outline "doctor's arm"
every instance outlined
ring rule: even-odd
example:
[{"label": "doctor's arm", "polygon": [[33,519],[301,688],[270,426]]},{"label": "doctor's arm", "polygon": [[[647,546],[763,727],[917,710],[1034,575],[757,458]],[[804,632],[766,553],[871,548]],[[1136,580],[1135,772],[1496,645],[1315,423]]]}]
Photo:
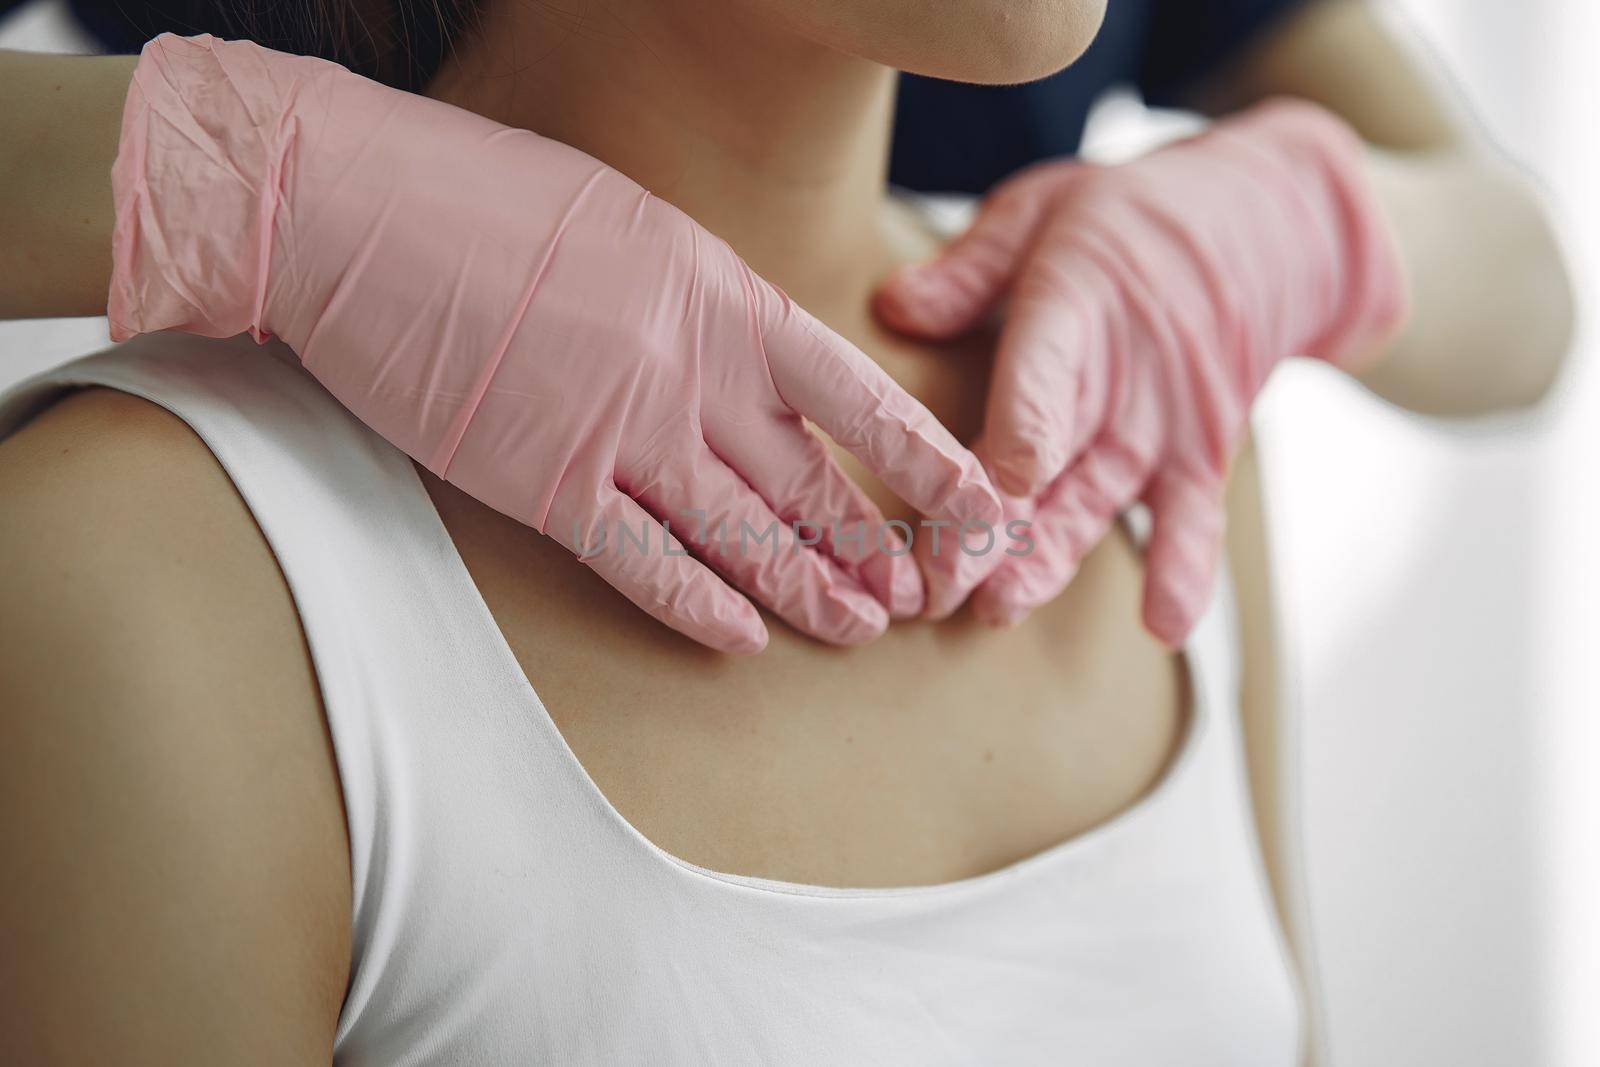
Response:
[{"label": "doctor's arm", "polygon": [[1273,96],[1292,95],[1321,105],[1348,122],[1368,145],[1370,177],[1388,219],[1412,294],[1407,325],[1377,362],[1357,376],[1378,395],[1409,409],[1436,415],[1469,415],[1534,404],[1551,389],[1568,350],[1573,330],[1574,296],[1548,211],[1534,182],[1488,141],[1445,76],[1424,59],[1424,52],[1366,0],[1317,0],[1292,15],[1192,92],[1193,106],[1217,117]]},{"label": "doctor's arm", "polygon": [[0,92],[7,103],[0,110],[0,319],[104,315],[111,271],[112,200],[109,175],[116,152],[123,106],[136,58],[64,56],[0,51]]}]

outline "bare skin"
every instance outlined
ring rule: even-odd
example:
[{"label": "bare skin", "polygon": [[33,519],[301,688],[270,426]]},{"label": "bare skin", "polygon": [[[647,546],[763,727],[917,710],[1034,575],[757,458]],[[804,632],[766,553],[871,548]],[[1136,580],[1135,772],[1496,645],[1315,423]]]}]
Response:
[{"label": "bare skin", "polygon": [[115,222],[109,173],[115,158],[124,101],[135,64],[135,57],[86,57],[0,52],[0,94],[7,102],[0,119],[0,197],[12,198],[0,211],[0,319],[104,314],[111,268],[111,232]]},{"label": "bare skin", "polygon": [[[339,788],[313,674],[288,590],[253,520],[207,449],[176,419],[130,396],[93,390],[63,401],[0,448],[0,835],[0,1061],[31,1063],[327,1063],[349,963],[350,881]],[[435,482],[433,499],[516,655],[579,757],[618,809],[661,846],[702,866],[809,882],[869,885],[939,882],[991,870],[1077,834],[1137,800],[1163,772],[1187,720],[1182,668],[1138,629],[1138,556],[1120,535],[1104,542],[1062,598],[1013,631],[988,631],[962,615],[942,625],[906,624],[864,650],[822,649],[774,625],[770,650],[752,661],[720,660],[647,621],[559,550]],[[865,319],[865,292],[888,265],[925,252],[928,238],[882,205],[837,230],[807,204],[816,183],[795,181],[766,213],[770,229],[740,223],[741,199],[692,171],[650,182],[727,234],[756,267],[872,355],[964,437],[973,432],[987,373],[984,338],[948,352],[891,340]],[[1286,26],[1211,97],[1232,107],[1264,92],[1297,90],[1302,49],[1323,54],[1324,79],[1362,86],[1395,77],[1388,92],[1316,90],[1391,153],[1415,153],[1418,166],[1478,167],[1469,138],[1445,118],[1387,127],[1380,115],[1420,89],[1365,28],[1350,26],[1350,5],[1330,2]],[[1249,453],[1239,461],[1230,502],[1230,536],[1246,640],[1244,707],[1261,832],[1285,915],[1298,916],[1282,722],[1276,708],[1259,501]],[[1429,347],[1454,327],[1403,343],[1391,373],[1419,407],[1483,409],[1525,402],[1543,392],[1557,360],[1501,375],[1490,362],[1467,404],[1451,393],[1450,352]],[[849,243],[854,270],[819,269],[796,234]],[[1507,242],[1539,265],[1538,219]],[[105,291],[103,276],[58,287],[67,294]],[[1560,307],[1535,315],[1559,339]],[[1412,270],[1429,276],[1432,253],[1418,249]],[[1484,179],[1494,197],[1526,194]]]}]

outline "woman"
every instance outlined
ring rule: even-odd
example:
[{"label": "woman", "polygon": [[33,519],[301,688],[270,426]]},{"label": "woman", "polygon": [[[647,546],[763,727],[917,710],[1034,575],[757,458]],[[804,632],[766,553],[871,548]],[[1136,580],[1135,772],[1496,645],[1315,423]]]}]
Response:
[{"label": "woman", "polygon": [[[24,401],[31,412],[59,381],[110,384],[62,399],[0,445],[0,483],[8,497],[6,618],[29,620],[4,642],[7,720],[8,854],[19,871],[5,926],[15,931],[20,1058],[316,1062],[749,1062],[1292,1062],[1298,1037],[1292,982],[1259,863],[1241,774],[1228,586],[1180,658],[1151,642],[1135,621],[1141,564],[1127,538],[1111,536],[1083,560],[1066,594],[1011,631],[952,621],[896,628],[867,649],[831,653],[780,630],[760,660],[718,661],[650,626],[560,550],[433,479],[418,485],[399,456],[349,421],[287,361],[222,369],[210,341],[156,336],[48,382]],[[891,71],[864,58],[994,79],[1032,75],[1076,51],[1071,4],[994,37],[985,5],[959,5],[939,24],[898,6],[865,25],[831,6],[750,6],[713,25],[681,7],[641,4],[562,36],[558,11],[494,7],[430,92],[519,126],[548,128],[665,193],[887,368],[962,437],[977,431],[990,338],[923,346],[877,332],[866,299],[885,269],[933,253],[936,241],[912,214],[880,197]],[[653,100],[708,135],[688,160],[636,110]],[[1260,536],[1246,479],[1231,514],[1237,544]],[[1240,591],[1260,589],[1260,551],[1234,552]],[[82,531],[90,501],[113,536]],[[504,61],[557,38],[538,64]],[[88,989],[98,1009],[88,1025],[76,1011]],[[1436,311],[1419,291],[1416,321]]]}]

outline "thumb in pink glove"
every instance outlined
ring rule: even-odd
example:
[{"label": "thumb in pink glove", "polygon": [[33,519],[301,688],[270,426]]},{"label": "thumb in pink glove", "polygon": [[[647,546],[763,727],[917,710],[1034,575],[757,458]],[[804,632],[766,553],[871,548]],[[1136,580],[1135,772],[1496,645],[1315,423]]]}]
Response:
[{"label": "thumb in pink glove", "polygon": [[332,394],[371,427],[433,472],[503,513],[559,540],[638,606],[692,638],[718,649],[755,652],[767,641],[760,615],[712,571],[720,572],[799,629],[834,643],[863,642],[922,606],[923,588],[913,560],[880,541],[880,512],[833,462],[802,415],[856,454],[907,502],[930,514],[996,521],[1000,506],[977,460],[872,362],[750,271],[727,245],[617,172],[565,145],[357,77],[337,65],[235,42],[164,35],[145,46],[128,96],[113,182],[117,214],[109,311],[115,338],[161,329],[282,339]]},{"label": "thumb in pink glove", "polygon": [[[1311,104],[1283,99],[1218,123],[1207,132],[1118,167],[1051,161],[1009,179],[988,199],[974,225],[933,263],[901,272],[883,286],[875,303],[880,317],[904,332],[938,338],[965,331],[1009,297],[979,452],[1005,491],[1028,501],[1035,549],[1007,559],[982,585],[975,607],[993,622],[1012,622],[1057,595],[1121,510],[1140,500],[1152,511],[1143,612],[1146,628],[1169,645],[1181,643],[1208,602],[1223,529],[1223,496],[1228,467],[1247,429],[1249,408],[1274,365],[1300,353],[1347,368],[1372,356],[1399,329],[1407,305],[1399,261],[1366,178],[1363,144],[1339,119]],[[972,587],[961,574],[928,573],[929,599],[947,606]]]}]

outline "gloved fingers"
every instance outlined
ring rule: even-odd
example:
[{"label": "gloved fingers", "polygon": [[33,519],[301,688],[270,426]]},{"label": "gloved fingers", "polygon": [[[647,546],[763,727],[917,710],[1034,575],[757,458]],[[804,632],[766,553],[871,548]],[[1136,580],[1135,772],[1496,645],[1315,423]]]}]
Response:
[{"label": "gloved fingers", "polygon": [[768,317],[763,334],[769,369],[781,400],[857,457],[903,500],[924,515],[996,525],[1002,516],[999,499],[979,460],[916,400],[857,348],[778,293],[782,305]]},{"label": "gloved fingers", "polygon": [[1028,169],[1004,183],[987,197],[970,227],[929,262],[902,267],[889,276],[876,291],[873,302],[875,312],[886,325],[908,335],[942,340],[972,329],[996,306],[1010,285],[1073,164],[1054,163]]},{"label": "gloved fingers", "polygon": [[1013,496],[1033,497],[1054,482],[1098,429],[1097,414],[1101,415],[1113,366],[1124,354],[1118,347],[1122,332],[1111,328],[1120,307],[1114,284],[1086,250],[1063,247],[1029,262],[1000,336],[986,410],[982,455],[1003,491]]},{"label": "gloved fingers", "polygon": [[1144,498],[1151,511],[1153,529],[1145,554],[1146,569],[1142,614],[1146,629],[1170,648],[1180,647],[1210,602],[1226,519],[1223,485],[1210,475],[1168,471],[1159,474],[1148,487]]},{"label": "gloved fingers", "polygon": [[922,572],[927,592],[923,616],[933,620],[947,619],[964,603],[969,594],[1006,562],[1005,549],[1014,544],[1006,523],[963,523],[950,520],[925,520],[921,523],[914,540],[914,552]]},{"label": "gloved fingers", "polygon": [[748,426],[723,425],[719,419],[704,416],[705,437],[710,447],[764,499],[778,517],[791,524],[799,522],[821,539],[817,547],[857,576],[877,600],[896,618],[914,617],[923,609],[924,595],[922,576],[900,532],[885,525],[882,513],[861,488],[837,465],[824,442],[807,428],[799,416],[788,413],[775,417],[768,433],[752,434]]},{"label": "gloved fingers", "polygon": [[1134,501],[1149,474],[1148,461],[1113,438],[1101,437],[1039,500],[1027,535],[1032,546],[1025,555],[1008,556],[1000,569],[977,590],[973,603],[978,616],[993,625],[1013,625],[1058,595],[1073,578],[1083,558],[1103,539],[1120,510]]},{"label": "gloved fingers", "polygon": [[[582,535],[579,544],[566,544],[590,568],[642,610],[691,639],[720,652],[755,653],[767,646],[767,629],[755,608],[688,552],[677,538],[666,532],[654,518],[629,497],[609,487],[603,491],[597,510],[570,533]],[[624,529],[649,535],[648,551],[639,548],[620,533]],[[550,531],[560,539],[568,535],[553,523]]]},{"label": "gloved fingers", "polygon": [[[888,610],[850,574],[818,549],[822,540],[817,529],[785,523],[740,477],[708,449],[693,466],[692,474],[671,479],[659,478],[639,490],[638,499],[648,509],[670,521],[672,530],[699,558],[800,631],[826,642],[842,645],[860,644],[880,636],[888,624]],[[689,487],[700,505],[694,513],[680,506]]]}]

